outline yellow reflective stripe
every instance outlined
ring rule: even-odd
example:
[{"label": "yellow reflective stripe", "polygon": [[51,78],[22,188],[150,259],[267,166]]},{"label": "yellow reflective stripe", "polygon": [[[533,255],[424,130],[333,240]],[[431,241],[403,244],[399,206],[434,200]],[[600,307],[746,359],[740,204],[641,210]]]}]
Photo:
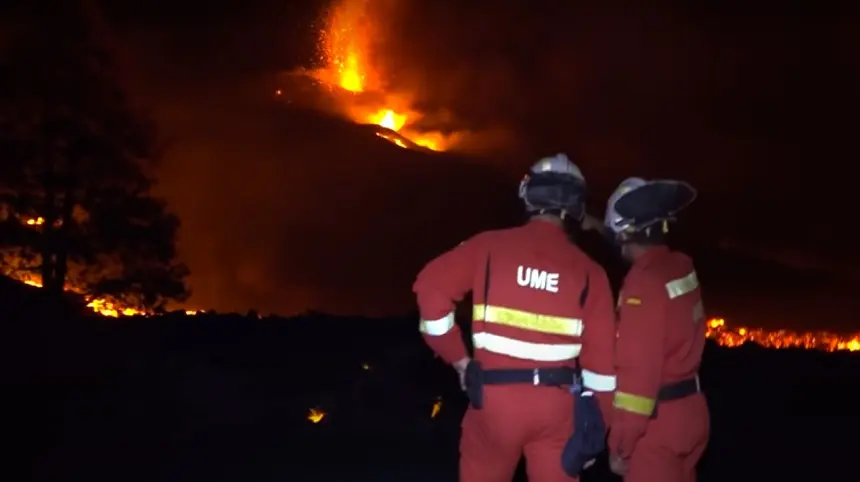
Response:
[{"label": "yellow reflective stripe", "polygon": [[440,336],[449,332],[455,326],[454,311],[442,318],[437,320],[421,320],[419,324],[419,331],[430,336]]},{"label": "yellow reflective stripe", "polygon": [[614,396],[613,406],[618,409],[641,415],[648,416],[652,415],[656,406],[656,400],[633,394],[618,391]]},{"label": "yellow reflective stripe", "polygon": [[485,332],[478,332],[473,334],[473,343],[476,350],[481,349],[515,358],[538,361],[565,361],[573,359],[579,355],[581,348],[581,344],[552,344],[532,343]]},{"label": "yellow reflective stripe", "polygon": [[682,296],[695,290],[699,285],[696,272],[694,271],[684,277],[669,282],[665,285],[669,298],[672,299]]},{"label": "yellow reflective stripe", "polygon": [[581,319],[552,316],[518,310],[492,305],[477,304],[473,306],[473,319],[503,325],[549,334],[573,336],[581,336],[583,329],[583,323]]}]

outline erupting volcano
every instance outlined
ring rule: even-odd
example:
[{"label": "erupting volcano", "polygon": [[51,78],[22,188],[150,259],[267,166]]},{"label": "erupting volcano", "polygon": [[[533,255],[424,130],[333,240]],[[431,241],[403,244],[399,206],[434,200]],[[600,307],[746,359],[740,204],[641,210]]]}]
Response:
[{"label": "erupting volcano", "polygon": [[[321,64],[314,70],[301,72],[301,80],[318,91],[319,84],[326,86],[325,96],[336,104],[338,113],[356,123],[374,126],[376,135],[404,149],[452,150],[465,145],[465,138],[459,138],[460,144],[455,147],[455,135],[423,128],[431,114],[416,107],[415,98],[403,85],[391,88],[393,76],[377,60],[382,57],[384,47],[378,40],[384,36],[379,22],[382,15],[369,9],[372,0],[337,0],[327,11],[319,42]],[[860,351],[860,335],[842,336],[828,332],[798,333],[783,330],[771,331],[727,326],[722,318],[708,320],[707,336],[721,346],[734,347],[750,342],[769,348],[797,348],[830,351]],[[50,284],[59,291],[62,280],[64,290],[81,296],[93,311],[107,317],[119,317],[152,314],[122,303],[131,299],[127,290],[116,298],[96,296],[72,276],[70,270]],[[33,286],[42,287],[40,260],[26,253],[18,244],[10,243],[0,260],[0,269],[3,275]],[[43,217],[36,217],[37,210],[26,211],[28,216],[18,215],[19,210],[0,206],[0,215],[8,212],[28,235],[43,233],[46,226]],[[323,419],[324,413],[313,413],[316,422]],[[439,405],[433,409],[434,417],[439,409]],[[277,89],[276,95],[281,96],[285,93]],[[339,276],[336,271],[326,275]],[[323,110],[323,106],[315,105],[316,109]],[[122,287],[110,292],[126,290]],[[300,77],[293,72],[287,75]]]},{"label": "erupting volcano", "polygon": [[435,151],[443,151],[450,147],[453,138],[441,132],[420,130],[416,124],[425,116],[412,108],[409,93],[388,91],[386,87],[386,78],[380,66],[373,64],[375,42],[379,33],[378,24],[367,8],[369,0],[343,0],[330,7],[320,35],[319,46],[323,66],[312,73],[315,79],[332,89],[342,90],[346,95],[340,96],[343,113],[356,123],[376,125],[383,128],[375,134],[403,148],[411,148],[418,146]]}]

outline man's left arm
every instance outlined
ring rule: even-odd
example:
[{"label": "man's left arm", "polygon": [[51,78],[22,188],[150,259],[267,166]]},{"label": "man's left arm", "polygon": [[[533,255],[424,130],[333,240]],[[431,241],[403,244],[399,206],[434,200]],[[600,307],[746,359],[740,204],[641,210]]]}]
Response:
[{"label": "man's left arm", "polygon": [[618,337],[616,347],[616,362],[617,388],[613,402],[614,409],[609,440],[610,451],[615,455],[625,459],[631,455],[637,442],[644,434],[650,419],[656,407],[663,367],[666,305],[668,299],[663,283],[644,272],[640,271],[631,274],[623,286],[619,307]]},{"label": "man's left arm", "polygon": [[608,278],[603,268],[596,265],[589,273],[589,288],[583,309],[584,319],[584,327],[582,339],[582,352],[580,356],[584,389],[594,392],[608,426],[611,419],[612,409],[612,392],[616,389],[615,364],[616,319],[612,293]]}]

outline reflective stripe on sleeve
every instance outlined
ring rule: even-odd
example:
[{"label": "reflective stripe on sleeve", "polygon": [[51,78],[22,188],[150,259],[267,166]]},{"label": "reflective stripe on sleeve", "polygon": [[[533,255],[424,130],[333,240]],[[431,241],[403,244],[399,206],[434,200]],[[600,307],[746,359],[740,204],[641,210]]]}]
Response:
[{"label": "reflective stripe on sleeve", "polygon": [[582,369],[582,381],[585,388],[593,391],[606,392],[615,390],[616,386],[616,377],[613,375],[609,375],[601,374],[590,370]]},{"label": "reflective stripe on sleeve", "polygon": [[616,392],[614,396],[613,406],[618,409],[645,416],[651,416],[653,413],[656,406],[656,400],[633,394],[622,392]]},{"label": "reflective stripe on sleeve", "polygon": [[684,277],[669,282],[665,285],[669,298],[672,299],[682,296],[695,290],[699,285],[696,272],[694,271]]},{"label": "reflective stripe on sleeve", "polygon": [[495,353],[510,356],[515,358],[539,361],[566,361],[577,357],[581,349],[581,344],[548,344],[532,343],[484,332],[478,332],[473,335],[474,349],[483,349]]},{"label": "reflective stripe on sleeve", "polygon": [[492,305],[475,304],[473,308],[473,320],[481,320],[487,322],[519,328],[542,333],[571,336],[582,336],[583,324],[582,319],[561,317],[535,313]]},{"label": "reflective stripe on sleeve", "polygon": [[421,320],[419,324],[419,330],[420,332],[430,336],[440,336],[445,334],[452,330],[455,325],[455,317],[454,312],[451,312],[441,319],[433,320]]}]

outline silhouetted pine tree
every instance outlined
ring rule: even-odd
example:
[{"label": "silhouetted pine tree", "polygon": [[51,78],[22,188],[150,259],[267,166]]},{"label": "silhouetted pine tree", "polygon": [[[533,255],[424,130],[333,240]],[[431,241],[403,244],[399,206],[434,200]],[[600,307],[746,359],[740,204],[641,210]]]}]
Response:
[{"label": "silhouetted pine tree", "polygon": [[[36,5],[7,15],[1,22],[10,26],[0,38],[0,199],[5,205],[1,235],[10,257],[23,265],[17,269],[38,269],[45,289],[59,294],[68,283],[95,295],[120,295],[124,300],[148,308],[160,308],[168,299],[183,300],[189,295],[184,280],[189,270],[176,260],[175,242],[179,220],[167,210],[164,202],[151,195],[153,165],[160,157],[162,147],[153,123],[134,105],[122,79],[115,47],[101,17],[91,1],[50,1],[51,9],[35,10]],[[27,226],[27,220],[38,220],[36,224]]]}]

